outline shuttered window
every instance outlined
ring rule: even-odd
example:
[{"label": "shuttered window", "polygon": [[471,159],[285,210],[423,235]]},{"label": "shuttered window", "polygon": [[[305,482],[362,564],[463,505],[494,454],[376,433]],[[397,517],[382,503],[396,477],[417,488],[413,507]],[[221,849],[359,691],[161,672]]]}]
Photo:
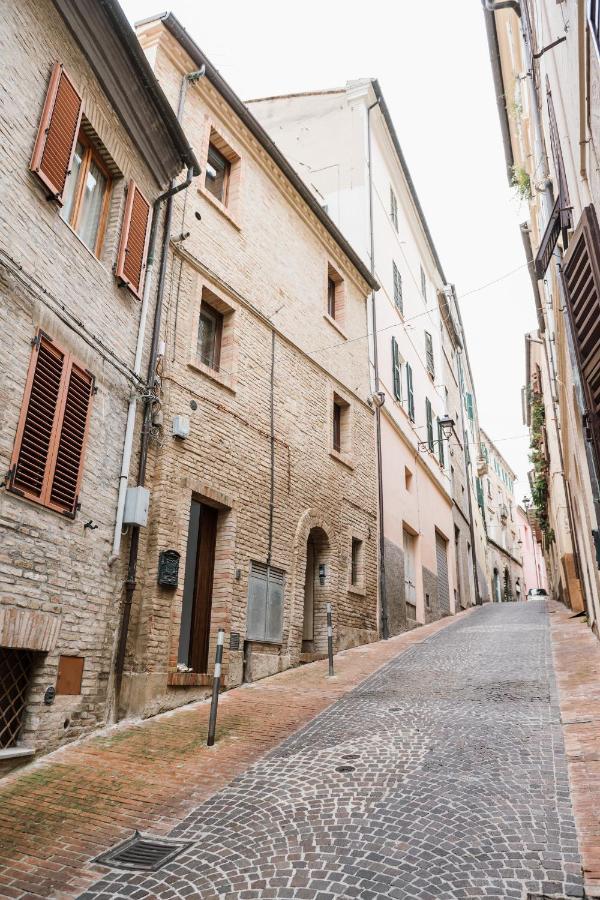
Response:
[{"label": "shuttered window", "polygon": [[61,64],[57,62],[53,69],[46,97],[30,166],[55,199],[62,204],[65,185],[70,168],[81,120],[82,106],[81,97]]},{"label": "shuttered window", "polygon": [[429,399],[426,397],[426,415],[427,437],[427,442],[429,450],[433,453],[435,447],[434,443],[433,420],[432,411],[432,407]]},{"label": "shuttered window", "polygon": [[392,336],[392,363],[393,385],[393,391],[395,399],[399,401],[402,401],[401,376],[401,368],[398,344],[396,338]]},{"label": "shuttered window", "polygon": [[396,307],[402,315],[403,313],[403,304],[402,281],[402,277],[394,261],[393,263],[393,280],[394,302]]},{"label": "shuttered window", "polygon": [[444,437],[442,427],[438,417],[437,424],[437,430],[438,452],[438,459],[440,464],[443,469],[445,465],[444,444]]},{"label": "shuttered window", "polygon": [[115,275],[141,300],[145,272],[150,214],[150,205],[144,197],[133,180],[130,180],[127,193],[127,197],[121,232]]},{"label": "shuttered window", "polygon": [[394,190],[390,185],[390,217],[395,230],[398,231],[398,208],[397,199]]},{"label": "shuttered window", "polygon": [[572,237],[564,259],[562,271],[576,350],[584,386],[588,417],[587,425],[590,430],[598,459],[600,459],[600,230],[594,207],[589,205],[584,210],[579,223]]},{"label": "shuttered window", "polygon": [[415,420],[414,392],[413,387],[413,382],[412,367],[407,362],[406,367],[407,389],[408,415],[410,419],[414,422]]},{"label": "shuttered window", "polygon": [[425,339],[426,361],[427,370],[430,376],[434,378],[435,374],[434,357],[432,336],[429,332],[425,332]]},{"label": "shuttered window", "polygon": [[40,332],[35,340],[8,481],[8,489],[29,499],[73,517],[77,508],[83,460],[94,382],[93,376],[74,361],[71,355],[60,350],[49,337]]},{"label": "shuttered window", "polygon": [[283,607],[285,574],[283,570],[268,566],[260,562],[252,561],[248,583],[248,599],[246,633],[246,639],[256,641],[270,643],[281,643],[283,628]]}]

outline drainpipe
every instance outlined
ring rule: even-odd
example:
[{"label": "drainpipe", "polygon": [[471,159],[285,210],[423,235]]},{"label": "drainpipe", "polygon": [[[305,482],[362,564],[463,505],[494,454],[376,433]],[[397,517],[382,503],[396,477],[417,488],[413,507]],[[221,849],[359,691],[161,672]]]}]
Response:
[{"label": "drainpipe", "polygon": [[585,32],[586,17],[585,8],[585,0],[578,0],[577,8],[578,22],[578,62],[579,128],[580,168],[580,175],[583,180],[587,181],[586,153],[586,95]]},{"label": "drainpipe", "polygon": [[[138,470],[138,485],[143,486],[145,481],[151,426],[152,409],[162,312],[173,208],[172,196],[189,187],[193,179],[200,171],[197,165],[189,167],[185,181],[175,186],[173,179],[169,189],[154,202],[153,217],[148,256],[148,269],[154,265],[154,251],[158,226],[159,205],[166,200],[158,284],[147,380],[151,395],[145,397]],[[115,663],[115,695],[117,720],[119,716],[118,704],[121,687],[133,594],[136,586],[136,575],[139,550],[140,526],[132,526],[132,532],[125,592]],[[198,81],[204,74],[204,66],[202,69],[184,76],[181,83],[177,115],[178,122],[182,121],[188,83]],[[132,420],[130,444],[127,450],[127,473],[121,476],[121,485],[126,493],[137,398],[132,398],[130,409]],[[119,530],[118,552],[122,526],[123,508],[117,523]]]},{"label": "drainpipe", "polygon": [[[375,403],[376,444],[377,460],[378,492],[379,538],[378,546],[379,554],[379,591],[381,606],[381,632],[384,640],[389,639],[389,621],[386,590],[385,565],[384,501],[383,488],[382,454],[381,437],[381,411],[380,404]],[[367,108],[368,167],[369,179],[369,217],[370,239],[370,266],[371,276],[375,277],[375,259],[373,213],[372,149],[370,115],[373,108],[379,106],[379,99]],[[379,393],[380,387],[378,356],[376,300],[374,289],[371,294],[373,342],[373,356],[375,387],[375,394]]]}]

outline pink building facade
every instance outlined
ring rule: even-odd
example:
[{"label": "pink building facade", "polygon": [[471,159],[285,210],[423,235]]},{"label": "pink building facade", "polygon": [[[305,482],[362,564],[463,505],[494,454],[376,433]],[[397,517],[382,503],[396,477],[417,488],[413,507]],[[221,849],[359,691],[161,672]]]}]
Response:
[{"label": "pink building facade", "polygon": [[523,600],[530,589],[539,587],[548,590],[547,574],[541,546],[524,510],[520,505],[517,509],[517,522],[519,530],[519,541],[522,541],[522,551],[523,583],[521,596]]}]

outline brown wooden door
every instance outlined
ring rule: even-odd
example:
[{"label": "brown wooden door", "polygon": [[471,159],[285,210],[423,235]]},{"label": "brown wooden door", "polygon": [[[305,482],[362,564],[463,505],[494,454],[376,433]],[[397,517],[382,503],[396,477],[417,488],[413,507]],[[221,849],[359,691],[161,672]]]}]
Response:
[{"label": "brown wooden door", "polygon": [[194,593],[190,639],[189,664],[195,673],[207,673],[214,569],[218,511],[201,503],[200,510]]}]

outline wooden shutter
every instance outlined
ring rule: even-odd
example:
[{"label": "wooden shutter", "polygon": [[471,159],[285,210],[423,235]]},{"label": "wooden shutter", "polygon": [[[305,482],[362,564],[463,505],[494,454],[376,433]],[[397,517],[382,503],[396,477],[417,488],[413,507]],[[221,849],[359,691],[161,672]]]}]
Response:
[{"label": "wooden shutter", "polygon": [[429,398],[426,398],[426,414],[427,436],[427,441],[429,449],[433,452],[434,450],[434,437],[433,428],[432,409],[431,404]]},{"label": "wooden shutter", "polygon": [[392,336],[392,362],[393,384],[393,391],[395,399],[399,401],[402,399],[401,390],[401,375],[399,357],[398,344],[396,338]]},{"label": "wooden shutter", "polygon": [[600,230],[594,207],[589,205],[584,210],[577,228],[572,237],[563,261],[562,272],[574,340],[585,393],[589,426],[598,461],[600,458]]},{"label": "wooden shutter", "polygon": [[148,246],[150,215],[150,205],[144,197],[133,180],[130,179],[122,226],[115,274],[140,300],[142,295]]},{"label": "wooden shutter", "polygon": [[437,424],[438,453],[438,458],[441,466],[444,467],[445,465],[444,446],[443,442],[444,438],[443,432],[439,418],[438,417]]},{"label": "wooden shutter", "polygon": [[75,515],[82,472],[82,465],[93,390],[93,376],[73,362],[71,355],[58,349],[48,336],[40,332],[36,339],[30,365],[8,482],[9,489],[39,503],[71,516]]},{"label": "wooden shutter", "polygon": [[406,365],[407,387],[408,411],[409,418],[414,422],[415,418],[414,399],[412,369],[408,362]]},{"label": "wooden shutter", "polygon": [[57,62],[53,69],[43,109],[30,167],[61,205],[66,181],[71,167],[73,155],[81,121],[82,105],[81,97],[61,64]]},{"label": "wooden shutter", "polygon": [[428,373],[433,377],[435,374],[433,347],[432,337],[430,333],[425,332],[426,363]]}]

